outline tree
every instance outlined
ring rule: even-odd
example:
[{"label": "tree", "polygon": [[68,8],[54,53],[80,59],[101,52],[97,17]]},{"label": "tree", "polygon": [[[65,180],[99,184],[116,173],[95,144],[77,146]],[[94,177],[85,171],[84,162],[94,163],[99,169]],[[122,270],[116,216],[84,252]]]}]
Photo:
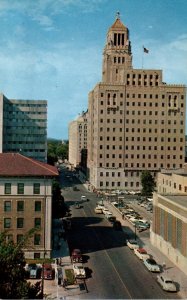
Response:
[{"label": "tree", "polygon": [[21,243],[15,244],[13,241],[7,240],[7,236],[5,232],[0,234],[0,294],[0,299],[21,299],[25,298],[30,299],[38,299],[41,295],[41,291],[40,282],[33,285],[26,280],[26,272],[24,268],[26,263],[23,250],[22,252],[23,243],[25,243],[25,239],[20,242]]},{"label": "tree", "polygon": [[155,182],[153,177],[150,172],[151,171],[145,170],[147,171],[143,171],[141,175],[141,179],[142,191],[142,195],[149,196],[147,195],[152,195],[153,192],[155,187]]},{"label": "tree", "polygon": [[53,181],[52,190],[52,210],[53,218],[58,218],[63,216],[67,210],[67,208],[64,202],[64,199],[62,195],[61,194],[61,188],[60,184],[58,180],[54,179]]},{"label": "tree", "polygon": [[48,142],[48,147],[47,160],[49,164],[54,165],[56,161],[57,162],[59,158],[63,160],[66,159],[68,159],[68,148],[69,146],[68,141],[67,141],[62,144],[63,143],[59,140],[49,139]]}]

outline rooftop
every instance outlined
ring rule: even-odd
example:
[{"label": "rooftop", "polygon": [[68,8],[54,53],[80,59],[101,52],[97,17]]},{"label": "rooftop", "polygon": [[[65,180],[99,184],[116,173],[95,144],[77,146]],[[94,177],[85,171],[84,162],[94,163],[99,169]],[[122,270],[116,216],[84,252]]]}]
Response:
[{"label": "rooftop", "polygon": [[18,153],[0,153],[0,176],[8,176],[12,177],[19,176],[58,176],[58,172],[57,168],[46,163],[44,163],[34,159],[26,157]]}]

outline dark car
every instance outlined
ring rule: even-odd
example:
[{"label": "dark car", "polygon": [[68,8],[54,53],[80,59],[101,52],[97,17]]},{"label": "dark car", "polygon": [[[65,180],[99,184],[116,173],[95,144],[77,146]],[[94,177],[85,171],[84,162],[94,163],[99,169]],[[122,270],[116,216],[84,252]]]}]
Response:
[{"label": "dark car", "polygon": [[108,220],[112,223],[114,223],[116,221],[116,217],[115,216],[112,216],[108,217]]},{"label": "dark car", "polygon": [[52,280],[53,278],[53,269],[51,264],[49,263],[45,263],[43,266],[42,278],[43,276],[45,280],[46,279]]},{"label": "dark car", "polygon": [[121,222],[117,220],[113,223],[113,228],[116,230],[122,230]]},{"label": "dark car", "polygon": [[71,254],[71,259],[73,263],[78,262],[82,262],[83,261],[82,254],[80,250],[81,249],[74,249]]}]

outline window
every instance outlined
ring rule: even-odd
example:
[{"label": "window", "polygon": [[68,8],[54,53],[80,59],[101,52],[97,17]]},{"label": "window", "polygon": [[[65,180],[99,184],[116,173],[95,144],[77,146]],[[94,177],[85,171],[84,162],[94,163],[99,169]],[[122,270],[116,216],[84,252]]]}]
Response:
[{"label": "window", "polygon": [[17,204],[17,211],[24,211],[24,201],[18,201]]},{"label": "window", "polygon": [[41,218],[35,218],[35,228],[41,228]]},{"label": "window", "polygon": [[4,204],[4,211],[6,212],[11,211],[11,201],[5,201]]},{"label": "window", "polygon": [[11,183],[5,183],[5,188],[4,193],[7,194],[11,194]]},{"label": "window", "polygon": [[17,218],[17,228],[23,228],[24,226],[24,219],[22,218]]},{"label": "window", "polygon": [[11,228],[11,218],[5,218],[4,221],[4,228]]},{"label": "window", "polygon": [[17,186],[17,193],[20,194],[24,194],[24,183],[18,183]]},{"label": "window", "polygon": [[35,211],[41,211],[41,201],[36,201],[35,204]]},{"label": "window", "polygon": [[40,245],[41,241],[41,235],[39,234],[35,234],[34,237],[34,245]]},{"label": "window", "polygon": [[23,234],[18,234],[17,237],[17,243],[18,243],[22,242],[23,238]]},{"label": "window", "polygon": [[34,253],[34,259],[40,259],[40,253]]}]

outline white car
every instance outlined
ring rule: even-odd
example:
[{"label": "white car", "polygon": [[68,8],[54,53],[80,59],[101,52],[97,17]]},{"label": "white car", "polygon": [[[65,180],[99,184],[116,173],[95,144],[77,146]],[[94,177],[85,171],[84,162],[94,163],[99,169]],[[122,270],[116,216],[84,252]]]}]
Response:
[{"label": "white car", "polygon": [[105,213],[105,217],[108,218],[114,215],[109,211]]},{"label": "white car", "polygon": [[110,212],[109,211],[108,209],[104,207],[103,209],[103,213],[104,215]]},{"label": "white car", "polygon": [[86,200],[86,196],[82,195],[81,198],[81,200],[85,201]]},{"label": "white car", "polygon": [[145,266],[146,266],[149,271],[154,272],[160,272],[160,267],[153,258],[147,258],[149,259],[144,259],[143,261]]},{"label": "white car", "polygon": [[94,210],[96,214],[102,214],[103,213],[103,209],[102,208],[98,206],[97,208],[96,206]]},{"label": "white car", "polygon": [[84,268],[82,263],[75,263],[77,264],[73,264],[73,269],[75,277],[76,278],[86,278],[86,273],[85,268]]},{"label": "white car", "polygon": [[142,260],[145,259],[151,258],[150,257],[150,256],[144,248],[138,248],[134,249],[134,252],[137,257]]},{"label": "white car", "polygon": [[139,248],[139,246],[136,240],[128,240],[127,242],[127,246],[132,250],[133,250],[137,248]]},{"label": "white car", "polygon": [[161,286],[163,290],[172,292],[176,292],[177,290],[176,286],[172,279],[167,276],[163,274],[162,275],[158,275],[157,277],[157,281]]}]

